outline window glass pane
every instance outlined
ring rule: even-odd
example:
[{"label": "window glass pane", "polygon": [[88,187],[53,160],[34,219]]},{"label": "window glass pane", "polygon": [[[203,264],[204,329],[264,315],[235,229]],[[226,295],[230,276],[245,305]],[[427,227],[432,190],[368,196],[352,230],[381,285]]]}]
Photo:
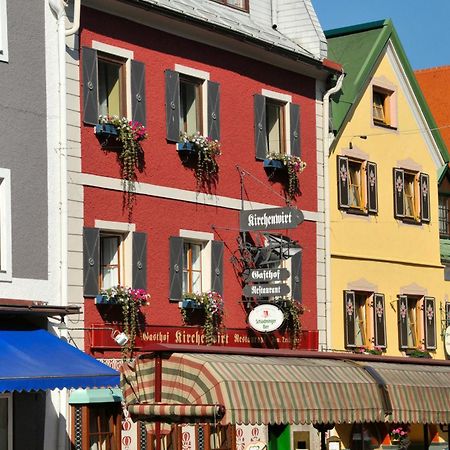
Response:
[{"label": "window glass pane", "polygon": [[120,78],[121,64],[99,59],[98,62],[98,84],[99,106],[99,114],[104,115],[114,115],[121,116],[120,99],[121,94],[120,83]]},{"label": "window glass pane", "polygon": [[380,93],[376,92],[373,92],[373,115],[374,119],[383,122],[385,122],[384,99],[385,101],[384,95]]},{"label": "window glass pane", "polygon": [[117,236],[101,236],[101,247],[100,251],[101,255],[101,277],[102,281],[101,286],[104,290],[120,284],[119,269],[120,271],[119,256],[119,252],[120,238]]},{"label": "window glass pane", "polygon": [[349,195],[349,205],[353,207],[361,207],[362,203],[361,194],[361,164],[359,163],[349,161],[349,174],[350,178]]},{"label": "window glass pane", "polygon": [[190,243],[184,243],[183,267],[183,292],[193,292],[198,293],[202,292],[202,273],[201,258],[202,244]]},{"label": "window glass pane", "polygon": [[183,130],[189,134],[193,134],[197,132],[202,132],[200,125],[200,88],[198,84],[190,81],[181,80],[180,83],[180,98],[181,104],[180,106],[181,122]]},{"label": "window glass pane", "polygon": [[366,343],[366,314],[365,307],[366,299],[365,295],[359,294],[355,294],[356,317],[355,330],[355,342],[357,346],[364,346]]},{"label": "window glass pane", "polygon": [[8,412],[8,398],[0,398],[0,450],[8,450]]},{"label": "window glass pane", "polygon": [[404,198],[405,216],[410,217],[415,217],[415,179],[414,175],[408,174],[405,173],[404,178]]},{"label": "window glass pane", "polygon": [[199,244],[192,244],[191,248],[192,250],[192,270],[201,270],[201,245]]},{"label": "window glass pane", "polygon": [[408,324],[408,348],[415,348],[417,345],[417,339],[416,306],[416,301],[408,298],[408,318],[407,316]]},{"label": "window glass pane", "polygon": [[449,235],[448,214],[448,200],[446,196],[439,196],[439,230],[441,234]]},{"label": "window glass pane", "polygon": [[283,138],[282,126],[283,126],[282,108],[280,105],[266,101],[266,120],[268,147],[269,152],[280,153],[284,153],[284,148],[282,140]]},{"label": "window glass pane", "polygon": [[226,0],[226,4],[237,7],[243,9],[245,8],[245,0]]}]

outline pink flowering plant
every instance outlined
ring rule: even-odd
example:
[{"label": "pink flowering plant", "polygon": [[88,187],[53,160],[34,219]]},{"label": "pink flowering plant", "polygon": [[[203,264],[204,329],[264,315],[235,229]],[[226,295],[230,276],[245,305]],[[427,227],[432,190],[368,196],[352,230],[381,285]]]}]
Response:
[{"label": "pink flowering plant", "polygon": [[399,426],[395,428],[394,428],[390,431],[390,435],[391,441],[398,442],[399,447],[402,448],[407,448],[409,445],[410,441],[408,437],[408,428],[405,426]]},{"label": "pink flowering plant", "polygon": [[382,355],[383,351],[383,348],[379,346],[374,346],[372,347],[364,345],[363,346],[359,346],[355,348],[354,352],[357,353],[361,354],[365,354]]},{"label": "pink flowering plant", "polygon": [[[222,296],[218,293],[214,291],[209,291],[207,292],[198,294],[196,293],[185,293],[183,297],[186,300],[191,300],[196,303],[199,308],[204,312],[205,319],[202,327],[204,332],[206,345],[210,345],[216,343],[217,337],[222,325],[224,313],[224,302]],[[182,308],[181,311],[184,323],[189,325],[190,321],[190,315],[194,309],[188,308]]]},{"label": "pink flowering plant", "polygon": [[123,332],[128,336],[129,340],[126,346],[122,347],[123,356],[132,356],[132,355],[139,326],[139,319],[140,307],[143,306],[149,305],[150,295],[143,289],[136,289],[119,285],[106,289],[101,290],[101,294],[108,303],[121,305],[122,310]]}]

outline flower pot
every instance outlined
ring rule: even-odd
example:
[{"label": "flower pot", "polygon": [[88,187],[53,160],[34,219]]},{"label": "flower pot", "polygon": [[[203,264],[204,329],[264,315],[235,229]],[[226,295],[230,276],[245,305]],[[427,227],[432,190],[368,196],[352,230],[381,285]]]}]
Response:
[{"label": "flower pot", "polygon": [[109,124],[99,124],[95,126],[94,131],[95,134],[102,147],[102,148],[112,150],[118,150],[122,148],[121,144],[118,138],[119,135],[116,126]]},{"label": "flower pot", "polygon": [[178,152],[195,153],[197,152],[192,142],[180,142],[176,144],[176,148]]},{"label": "flower pot", "polygon": [[195,300],[191,299],[184,299],[181,303],[181,308],[184,309],[203,309],[203,305]]},{"label": "flower pot", "polygon": [[264,169],[271,169],[282,170],[286,170],[286,167],[282,161],[273,159],[266,159],[263,161],[263,165]]},{"label": "flower pot", "polygon": [[108,297],[100,294],[95,297],[95,304],[98,305],[102,304],[115,305],[119,304],[119,303],[116,299],[112,298],[108,299]]}]

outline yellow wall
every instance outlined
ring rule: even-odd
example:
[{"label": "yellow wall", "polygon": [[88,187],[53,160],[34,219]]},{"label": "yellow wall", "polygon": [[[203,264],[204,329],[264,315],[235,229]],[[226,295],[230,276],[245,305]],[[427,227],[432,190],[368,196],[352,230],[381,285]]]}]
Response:
[{"label": "yellow wall", "polygon": [[[441,334],[441,314],[440,307],[446,294],[440,258],[438,214],[437,167],[432,158],[432,149],[419,129],[423,128],[423,122],[418,122],[406,94],[402,89],[402,83],[390,57],[385,54],[373,78],[377,82],[395,88],[397,99],[397,130],[372,125],[372,85],[368,86],[351,120],[346,126],[330,157],[330,187],[332,311],[332,349],[344,350],[343,291],[357,285],[374,285],[374,291],[385,294],[387,342],[387,354],[399,356],[397,322],[397,296],[404,288],[411,293],[416,292],[436,298],[436,332],[438,349],[432,357],[444,358]],[[338,209],[337,176],[336,161],[337,155],[350,155],[365,155],[364,159],[377,163],[378,214],[366,216],[347,213]],[[393,171],[394,167],[401,168],[416,167],[419,172],[427,173],[430,177],[430,199],[431,223],[418,225],[405,223],[394,218]],[[356,137],[362,135],[368,136],[366,140]],[[353,145],[353,150],[348,149],[350,140]]]}]

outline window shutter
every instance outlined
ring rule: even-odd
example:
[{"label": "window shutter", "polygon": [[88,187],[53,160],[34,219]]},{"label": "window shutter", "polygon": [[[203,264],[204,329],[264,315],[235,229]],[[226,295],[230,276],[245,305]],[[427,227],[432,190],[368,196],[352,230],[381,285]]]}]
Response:
[{"label": "window shutter", "polygon": [[355,318],[356,314],[355,295],[354,291],[344,291],[344,313],[345,335],[345,348],[351,348],[356,347],[355,332]]},{"label": "window shutter", "polygon": [[435,298],[431,297],[424,297],[424,313],[425,335],[425,345],[426,349],[432,350],[436,350],[436,328],[435,323],[436,313],[435,302]]},{"label": "window shutter", "polygon": [[83,65],[83,119],[84,123],[95,125],[98,124],[98,75],[97,52],[94,48],[83,47],[82,51]]},{"label": "window shutter", "polygon": [[215,82],[208,81],[207,85],[208,105],[208,136],[212,139],[216,140],[220,140],[220,84]]},{"label": "window shutter", "polygon": [[446,302],[445,304],[446,322],[446,327],[450,326],[450,302]]},{"label": "window shutter", "polygon": [[131,91],[132,113],[132,120],[142,123],[145,127],[146,123],[146,110],[145,87],[145,67],[144,63],[135,60],[131,60]]},{"label": "window shutter", "polygon": [[255,93],[254,98],[254,112],[255,144],[256,159],[260,160],[264,160],[267,156],[267,143],[266,120],[266,98],[263,96]]},{"label": "window shutter", "polygon": [[373,306],[374,328],[374,345],[382,348],[386,348],[386,338],[385,315],[385,299],[384,294],[375,293],[373,297]]},{"label": "window shutter", "polygon": [[395,217],[400,218],[404,218],[404,171],[401,169],[393,169],[394,178],[393,182],[394,186],[394,211]]},{"label": "window shutter", "polygon": [[422,222],[430,222],[430,208],[429,187],[430,189],[429,180],[429,175],[424,173],[420,173],[420,213]]},{"label": "window shutter", "polygon": [[337,166],[338,188],[338,200],[339,208],[349,208],[349,184],[348,182],[349,178],[348,157],[338,156],[337,159]]},{"label": "window shutter", "polygon": [[170,257],[170,278],[169,299],[174,301],[178,301],[182,300],[183,294],[183,238],[179,237],[169,237]]},{"label": "window shutter", "polygon": [[367,189],[367,209],[369,213],[378,213],[377,192],[377,167],[376,163],[368,161],[366,165]]},{"label": "window shutter", "polygon": [[83,259],[84,297],[94,297],[99,294],[99,284],[100,262],[100,247],[99,243],[100,235],[98,228],[83,228]]},{"label": "window shutter", "polygon": [[398,313],[397,311],[398,319],[399,346],[399,350],[404,350],[408,349],[408,324],[407,320],[408,312],[407,295],[400,295],[398,298]]},{"label": "window shutter", "polygon": [[290,145],[291,155],[301,157],[300,134],[300,105],[291,103],[290,106]]},{"label": "window shutter", "polygon": [[212,248],[211,253],[211,290],[223,295],[223,265],[224,243],[221,241],[211,241]]},{"label": "window shutter", "polygon": [[168,69],[165,71],[166,95],[166,127],[167,133],[166,137],[168,141],[178,142],[180,138],[180,93],[179,74],[176,72]]},{"label": "window shutter", "polygon": [[302,300],[302,250],[291,257],[291,297],[295,300],[301,302]]},{"label": "window shutter", "polygon": [[132,287],[135,289],[147,289],[147,233],[139,232],[133,232],[133,258],[132,262],[133,266],[132,283]]}]

